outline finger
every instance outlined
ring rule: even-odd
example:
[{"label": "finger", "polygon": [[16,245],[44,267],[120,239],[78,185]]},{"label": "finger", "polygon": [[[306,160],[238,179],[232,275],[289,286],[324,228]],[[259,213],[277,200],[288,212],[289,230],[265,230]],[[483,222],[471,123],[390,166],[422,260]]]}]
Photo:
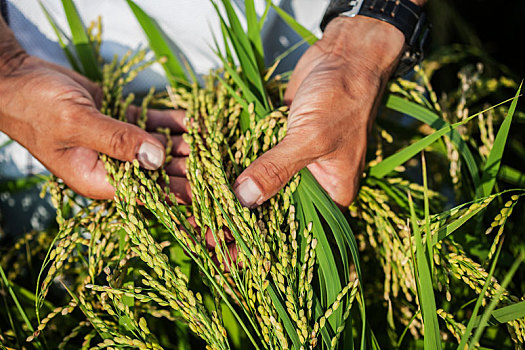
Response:
[{"label": "finger", "polygon": [[236,195],[242,205],[251,208],[261,205],[265,201],[277,193],[290,179],[296,173],[312,161],[312,155],[307,153],[311,146],[307,142],[307,137],[296,137],[295,135],[289,134],[276,146],[257,159],[246,169],[241,174],[235,182],[233,187]]},{"label": "finger", "polygon": [[187,179],[183,177],[178,177],[170,176],[169,178],[170,182],[169,187],[170,187],[170,191],[177,199],[179,203],[186,204],[190,204],[192,200],[191,194],[191,190],[190,185]]},{"label": "finger", "polygon": [[[225,272],[230,272],[232,264],[236,264],[240,267],[242,266],[241,265],[237,263],[238,253],[237,245],[235,243],[231,243],[227,245],[228,251],[229,252],[223,251],[223,252],[221,256],[221,260],[223,263]],[[212,255],[212,259],[217,266],[221,265],[220,264],[216,254]]]},{"label": "finger", "polygon": [[[148,109],[147,113],[146,128],[149,131],[155,131],[159,128],[167,128],[174,132],[181,133],[187,131],[184,120],[185,118],[185,111],[181,110],[172,110],[174,109],[164,110]],[[135,124],[141,115],[142,111],[142,108],[138,106],[130,105],[125,113],[128,121]]]},{"label": "finger", "polygon": [[165,166],[165,170],[169,176],[180,177],[185,177],[187,173],[187,169],[186,162],[187,158],[175,157]]},{"label": "finger", "polygon": [[[176,136],[171,136],[172,147],[171,154],[175,156],[185,156],[189,155],[190,151],[190,148],[188,144],[184,141],[182,136],[180,135],[174,135]],[[151,133],[154,137],[158,139],[165,147],[166,145],[166,136],[162,134],[158,133]]]},{"label": "finger", "polygon": [[[208,227],[205,236],[206,247],[210,250],[215,248],[217,244],[215,237],[216,234],[214,235],[211,229],[209,228]],[[226,227],[222,228],[223,232],[224,240],[227,244],[231,243],[235,241],[233,236],[230,230]]]},{"label": "finger", "polygon": [[114,189],[109,183],[106,178],[106,171],[103,162],[100,160],[97,152],[83,147],[76,147],[65,150],[61,156],[59,162],[54,162],[54,164],[66,164],[66,166],[62,166],[56,169],[49,169],[55,174],[62,179],[72,189],[77,193],[92,199],[112,199],[114,195]]},{"label": "finger", "polygon": [[161,142],[145,131],[131,124],[115,120],[109,117],[102,115],[97,111],[88,109],[86,112],[86,107],[81,107],[76,111],[78,115],[76,129],[76,137],[74,141],[78,146],[92,149],[123,161],[132,161],[137,159],[142,167],[151,170],[156,170],[164,163],[165,155],[165,151]]}]

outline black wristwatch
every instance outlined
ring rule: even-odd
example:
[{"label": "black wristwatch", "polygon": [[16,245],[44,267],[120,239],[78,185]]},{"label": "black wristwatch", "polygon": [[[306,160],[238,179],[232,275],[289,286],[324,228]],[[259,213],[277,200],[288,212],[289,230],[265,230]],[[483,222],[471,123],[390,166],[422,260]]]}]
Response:
[{"label": "black wristwatch", "polygon": [[402,76],[412,69],[416,64],[420,62],[423,56],[423,49],[428,35],[429,27],[426,19],[426,15],[422,8],[408,0],[332,0],[329,5],[321,23],[321,29],[324,30],[328,23],[334,18],[339,16],[352,17],[359,15],[375,18],[384,21],[393,25],[401,31],[405,35],[406,48],[393,75],[396,76]]}]

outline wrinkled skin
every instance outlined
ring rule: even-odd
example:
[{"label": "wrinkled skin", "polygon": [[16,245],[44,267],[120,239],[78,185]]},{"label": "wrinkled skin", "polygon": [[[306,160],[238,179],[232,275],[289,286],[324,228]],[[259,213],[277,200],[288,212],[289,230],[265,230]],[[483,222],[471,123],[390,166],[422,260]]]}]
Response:
[{"label": "wrinkled skin", "polygon": [[234,186],[236,193],[243,204],[252,207],[259,205],[276,193],[301,169],[307,166],[320,184],[341,208],[348,206],[355,197],[363,168],[367,141],[367,135],[387,81],[396,64],[404,44],[404,35],[393,26],[371,18],[358,16],[354,18],[335,18],[327,27],[322,39],[306,51],[294,70],[284,98],[291,105],[287,135],[278,145],[261,156],[240,175]]},{"label": "wrinkled skin", "polygon": [[[99,86],[88,79],[75,72],[28,55],[21,49],[10,31],[0,18],[0,48],[2,49],[0,59],[0,129],[22,145],[46,166],[54,174],[64,180],[67,185],[80,194],[95,199],[113,199],[114,190],[107,181],[104,166],[98,155],[98,151],[120,160],[131,161],[137,158],[144,168],[154,170],[164,163],[165,155],[164,147],[165,137],[160,134],[149,133],[129,123],[120,122],[101,114],[98,110],[101,102],[102,92]],[[185,177],[185,158],[189,152],[189,148],[182,140],[184,112],[150,110],[148,116],[147,130],[155,130],[159,127],[167,127],[172,130],[173,148],[173,160],[167,167],[167,171],[171,178],[170,185],[172,191],[181,202],[188,203],[192,200],[188,182]],[[140,114],[140,108],[131,105],[127,112],[128,121],[134,122]]]},{"label": "wrinkled skin", "polygon": [[[234,185],[234,189],[242,203],[249,207],[260,205],[285,185],[293,175],[306,166],[341,209],[347,207],[356,196],[363,169],[367,142],[367,136],[387,81],[394,69],[404,44],[403,34],[390,25],[365,17],[358,17],[350,19],[336,18],[328,25],[323,38],[307,50],[294,70],[285,95],[285,100],[291,107],[288,122],[288,133],[282,141],[251,164],[239,177]],[[250,178],[260,192],[246,201],[247,196],[241,193],[242,184]],[[237,256],[237,249],[232,237],[226,233],[226,242],[232,259]],[[206,235],[207,246],[215,247],[213,236],[209,230]],[[227,271],[231,262],[225,262]],[[363,40],[351,40],[347,38],[360,38]],[[244,188],[253,189],[251,185]]]},{"label": "wrinkled skin", "polygon": [[[336,18],[327,27],[323,37],[304,54],[293,73],[284,98],[290,106],[288,133],[281,143],[261,156],[242,173],[234,184],[236,194],[245,206],[254,207],[261,204],[276,193],[302,168],[308,167],[321,185],[341,208],[348,206],[356,195],[363,167],[368,132],[386,83],[404,46],[403,34],[390,25],[370,18],[358,16],[354,18]],[[51,171],[79,193],[92,198],[112,198],[113,190],[106,180],[103,165],[98,158],[98,151],[127,162],[136,159],[141,145],[146,142],[162,151],[161,160],[165,157],[162,145],[164,136],[148,133],[130,124],[116,121],[99,113],[97,107],[100,102],[101,92],[98,86],[78,74],[27,55],[19,48],[7,27],[1,22],[0,27],[2,55],[0,59],[0,129],[23,145]],[[174,160],[168,167],[172,190],[181,202],[189,202],[191,198],[188,183],[184,177],[186,172],[184,158],[190,151],[179,135],[186,130],[183,125],[184,111],[150,111],[147,128],[154,131],[158,126],[170,127],[174,133]],[[132,122],[141,113],[137,107],[131,107],[127,115]],[[210,249],[216,245],[210,231],[206,233],[206,244]],[[233,256],[236,256],[235,245],[232,240],[228,245]],[[159,165],[143,162],[143,166],[151,170]]]}]

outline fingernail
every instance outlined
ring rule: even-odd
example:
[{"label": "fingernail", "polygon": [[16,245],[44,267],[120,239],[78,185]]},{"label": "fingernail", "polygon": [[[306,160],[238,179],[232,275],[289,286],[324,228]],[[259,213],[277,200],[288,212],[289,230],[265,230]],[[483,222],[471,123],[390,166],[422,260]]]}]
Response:
[{"label": "fingernail", "polygon": [[136,157],[139,162],[141,166],[149,170],[155,170],[159,168],[162,164],[164,159],[164,153],[162,149],[155,145],[151,143],[147,142],[143,142],[140,147]]},{"label": "fingernail", "polygon": [[252,208],[262,203],[258,203],[262,198],[262,193],[259,188],[251,178],[247,178],[247,179],[241,182],[234,190],[235,194],[243,206],[247,207]]}]

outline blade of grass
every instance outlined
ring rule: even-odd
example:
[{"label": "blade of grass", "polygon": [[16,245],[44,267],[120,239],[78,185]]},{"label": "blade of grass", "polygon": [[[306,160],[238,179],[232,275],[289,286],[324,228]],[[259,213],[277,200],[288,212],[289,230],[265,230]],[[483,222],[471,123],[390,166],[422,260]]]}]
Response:
[{"label": "blade of grass", "polygon": [[518,170],[506,165],[502,165],[498,174],[498,178],[503,181],[507,182],[511,184],[522,188],[525,187],[525,174],[522,172]]},{"label": "blade of grass", "polygon": [[278,314],[282,321],[286,331],[291,340],[293,344],[295,349],[301,349],[301,344],[293,323],[285,309],[282,301],[278,295],[272,283],[268,287],[268,291],[271,299]]},{"label": "blade of grass", "polygon": [[[395,95],[390,94],[387,98],[385,106],[400,113],[405,114],[415,119],[425,123],[437,130],[442,128],[449,124],[436,114],[424,107]],[[479,175],[479,170],[476,161],[466,143],[456,130],[452,130],[449,135],[451,141],[457,148],[464,160],[475,187],[477,188],[480,182]]]},{"label": "blade of grass", "polygon": [[272,1],[267,1],[264,11],[262,15],[259,20],[259,31],[262,31],[264,24],[266,20],[272,3],[270,2]]},{"label": "blade of grass", "polygon": [[[342,287],[344,282],[341,282],[335,259],[333,252],[314,205],[308,195],[308,191],[304,187],[303,181],[301,180],[295,193],[301,203],[305,219],[307,224],[312,224],[312,232],[318,243],[316,250],[316,256],[319,263],[320,272],[317,276],[324,279],[324,285],[326,289],[326,300],[321,300],[322,305],[325,309],[335,301],[338,294]],[[330,324],[336,329],[340,326],[342,319],[342,310],[340,307],[329,320]]]},{"label": "blade of grass", "polygon": [[[525,317],[525,301],[521,301],[508,306],[503,307],[492,312],[491,317],[488,324],[502,324],[506,323]],[[479,315],[474,320],[474,327],[477,327],[480,323],[482,315]]]},{"label": "blade of grass", "polygon": [[90,41],[85,27],[78,11],[72,0],[62,0],[62,4],[71,30],[71,38],[77,53],[77,56],[83,68],[83,74],[93,81],[100,81],[102,78],[101,72],[98,65],[94,48]]},{"label": "blade of grass", "polygon": [[14,140],[10,139],[7,140],[1,144],[0,145],[0,149],[1,149],[8,146],[14,142]]},{"label": "blade of grass", "polygon": [[492,149],[483,168],[481,182],[481,186],[476,188],[476,198],[485,197],[491,194],[493,190],[500,167],[501,161],[505,147],[506,142],[519,96],[520,96],[522,84],[521,83],[512,102],[507,115],[500,127],[495,139]]},{"label": "blade of grass", "polygon": [[411,224],[416,243],[415,262],[417,273],[416,281],[419,286],[418,291],[420,304],[422,312],[425,335],[424,340],[425,349],[441,349],[441,339],[439,330],[439,326],[437,318],[437,312],[432,281],[432,276],[423,244],[420,230],[414,208],[414,204],[409,191],[408,197],[411,215]]},{"label": "blade of grass", "polygon": [[[17,309],[25,324],[32,334],[34,333],[34,329],[24,309],[20,303],[13,289],[10,284],[9,280],[7,278],[1,265],[0,266],[0,276],[2,279],[4,285],[7,289]],[[37,349],[43,349],[42,345],[38,339],[36,339],[34,344]]]},{"label": "blade of grass", "polygon": [[[230,46],[228,43],[227,29],[223,21],[221,21],[221,33],[223,37],[223,40],[226,54],[227,62],[234,66],[234,61]],[[217,48],[217,51],[220,52],[219,47],[216,41],[217,40],[215,40]]]},{"label": "blade of grass", "polygon": [[56,21],[45,7],[40,0],[39,0],[39,4],[43,11],[46,17],[57,37],[59,44],[64,52],[68,61],[73,69],[79,73],[83,73],[83,72],[77,59],[69,49],[68,44],[71,40],[60,27]]},{"label": "blade of grass", "polygon": [[446,126],[441,129],[406,147],[400,151],[384,159],[384,160],[370,168],[369,175],[377,178],[381,178],[388,174],[397,167],[403,164],[414,156],[452,130],[452,126]]},{"label": "blade of grass", "polygon": [[424,198],[424,207],[425,225],[426,239],[427,257],[430,270],[432,277],[434,259],[433,258],[433,244],[430,243],[431,241],[430,219],[429,208],[428,190],[427,175],[426,158],[425,160],[424,152],[422,152],[422,168],[423,176]]},{"label": "blade of grass", "polygon": [[[314,205],[321,215],[327,222],[333,234],[339,249],[342,259],[347,260],[346,248],[350,249],[351,254],[359,281],[362,287],[363,279],[361,271],[359,253],[357,243],[348,222],[340,210],[322,187],[317,182],[307,168],[300,171],[301,180],[300,184],[303,184]],[[361,346],[363,349],[366,345],[367,322],[366,315],[366,308],[364,303],[360,303],[361,307],[362,329]],[[344,277],[349,278],[347,262],[343,260],[344,272]],[[346,329],[345,337],[352,339],[353,335],[351,329]],[[363,298],[363,290],[360,286],[360,294]],[[349,283],[346,279],[342,283]]]},{"label": "blade of grass", "polygon": [[404,338],[412,323],[420,313],[420,310],[417,310],[411,318],[405,327],[395,346],[395,350],[396,349],[400,348]]},{"label": "blade of grass", "polygon": [[262,72],[264,69],[264,55],[263,46],[260,33],[258,20],[255,8],[254,0],[245,0],[245,12],[247,23],[247,34],[250,41],[252,45],[258,67],[259,72]]},{"label": "blade of grass", "polygon": [[[239,101],[245,99],[250,103],[254,103],[255,113],[259,116],[264,116],[268,113],[259,100],[252,92],[249,86],[245,84],[245,83],[235,69],[228,65],[226,59],[217,53],[218,57],[220,58],[224,65],[225,70],[229,73],[232,78],[241,90],[242,96],[238,96],[237,92],[232,95]],[[224,85],[228,88],[228,84]],[[244,105],[245,101],[241,104]]]},{"label": "blade of grass", "polygon": [[469,321],[458,346],[458,350],[466,349],[465,348],[472,331],[474,328],[475,320],[477,316],[483,300],[485,297],[489,286],[492,282],[492,277],[494,273],[501,250],[502,246],[503,240],[501,240],[498,246],[498,248],[493,260],[488,274],[485,282],[477,300],[471,315]]},{"label": "blade of grass", "polygon": [[441,137],[460,126],[466,124],[472,119],[482,114],[516,98],[514,97],[499,103],[473,115],[460,122],[453,124],[449,124],[429,135],[410,145],[398,152],[388,157],[381,162],[370,168],[369,175],[375,177],[380,178],[386,175],[410,159],[415,155],[436,141]]},{"label": "blade of grass", "polygon": [[494,295],[491,300],[487,308],[486,308],[474,335],[469,345],[469,350],[478,342],[485,328],[488,324],[488,322],[492,313],[498,304],[501,296],[505,290],[507,286],[511,281],[518,268],[521,264],[525,256],[522,251],[507,273],[499,288]]},{"label": "blade of grass", "polygon": [[159,60],[165,58],[161,63],[172,86],[177,86],[180,82],[185,83],[189,83],[184,68],[184,66],[180,61],[174,49],[173,45],[167,37],[155,20],[152,18],[140,7],[133,0],[126,0],[128,4],[142,28],[148,40],[151,49]]},{"label": "blade of grass", "polygon": [[[295,192],[292,199],[296,209],[296,219],[298,223],[298,232],[303,232],[308,223],[305,218],[302,204],[301,199]],[[313,305],[315,312],[315,318],[318,319],[324,315],[325,311],[322,306],[321,299],[325,298],[324,292],[325,290],[321,284],[320,287],[320,292],[324,294],[318,296],[314,290],[314,301]],[[324,328],[321,329],[321,338],[327,349],[331,347],[331,339],[333,338],[334,334],[331,324],[329,322],[326,323]],[[301,234],[297,236],[299,244],[300,256],[304,256],[306,241]],[[323,282],[322,275],[320,276],[318,277],[319,283]],[[322,274],[322,270],[318,272]]]},{"label": "blade of grass", "polygon": [[[2,296],[2,298],[6,312],[9,324],[14,334],[18,348],[21,349],[22,347],[20,341],[23,338],[22,331],[19,326],[19,325],[18,321],[15,325],[14,318],[11,312],[10,307],[7,301],[7,294],[3,288],[4,284],[2,279],[0,279],[0,286],[2,286],[0,295]],[[2,345],[1,342],[0,345]]]},{"label": "blade of grass", "polygon": [[[311,32],[295,20],[292,16],[287,13],[282,9],[272,3],[271,6],[284,21],[300,36],[309,44],[312,45],[319,39]],[[270,2],[272,0],[267,0]]]},{"label": "blade of grass", "polygon": [[26,190],[37,187],[38,185],[47,180],[47,178],[43,176],[37,175],[32,175],[34,176],[29,176],[25,178],[21,178],[7,181],[0,182],[0,192],[6,192],[13,193]]},{"label": "blade of grass", "polygon": [[[232,44],[242,69],[242,74],[246,79],[246,83],[252,88],[252,92],[267,110],[269,105],[267,99],[267,95],[262,78],[262,73],[259,69],[255,54],[247,34],[242,27],[240,22],[232,5],[229,0],[221,0],[226,11],[226,12],[230,26],[228,26],[225,19],[222,15],[215,1],[211,0],[212,3],[220,20],[224,25],[229,40]],[[226,46],[229,41],[225,41]]]},{"label": "blade of grass", "polygon": [[[439,229],[437,233],[433,235],[432,240],[432,244],[435,245],[435,244],[454,232],[470,219],[477,214],[483,210],[486,206],[479,205],[470,211],[453,222]],[[490,201],[491,201],[497,196],[492,196]],[[477,203],[477,201],[473,203]]]}]

